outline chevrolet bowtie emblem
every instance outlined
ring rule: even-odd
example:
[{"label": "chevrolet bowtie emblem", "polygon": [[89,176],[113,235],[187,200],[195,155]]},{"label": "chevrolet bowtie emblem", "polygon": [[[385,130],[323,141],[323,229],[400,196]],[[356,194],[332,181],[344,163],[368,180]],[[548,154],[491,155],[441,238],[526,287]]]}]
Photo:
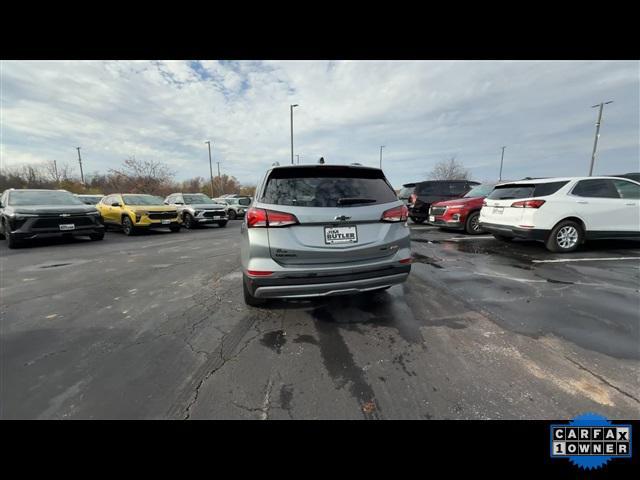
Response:
[{"label": "chevrolet bowtie emblem", "polygon": [[333,219],[338,220],[343,220],[341,221],[349,220],[351,217],[343,215],[339,215],[341,216],[337,216]]}]

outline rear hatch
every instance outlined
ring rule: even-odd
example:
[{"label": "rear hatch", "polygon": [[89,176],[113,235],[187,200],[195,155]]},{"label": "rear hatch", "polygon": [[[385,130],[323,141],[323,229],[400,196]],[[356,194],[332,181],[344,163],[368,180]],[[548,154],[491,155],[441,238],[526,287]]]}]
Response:
[{"label": "rear hatch", "polygon": [[[501,225],[521,225],[525,219],[525,215],[531,215],[531,209],[520,206],[513,207],[514,203],[522,203],[523,201],[530,200],[551,195],[568,183],[568,181],[560,181],[558,182],[530,183],[515,183],[499,185],[491,192],[485,200],[486,203],[481,212],[481,221]],[[530,223],[530,218],[527,218],[527,223]]]},{"label": "rear hatch", "polygon": [[380,169],[346,166],[332,166],[320,165],[316,166],[274,169],[269,176],[262,197],[255,206],[296,216],[298,223],[285,227],[268,228],[268,233],[271,258],[284,265],[322,265],[380,259],[394,255],[398,249],[393,246],[406,236],[404,221],[392,222],[381,221],[384,212],[393,209],[399,211],[405,209]]},{"label": "rear hatch", "polygon": [[427,181],[417,185],[415,190],[416,196],[416,200],[413,206],[414,210],[426,213],[432,203],[454,199],[462,197],[466,193],[467,189],[466,184],[462,182],[432,181]]}]

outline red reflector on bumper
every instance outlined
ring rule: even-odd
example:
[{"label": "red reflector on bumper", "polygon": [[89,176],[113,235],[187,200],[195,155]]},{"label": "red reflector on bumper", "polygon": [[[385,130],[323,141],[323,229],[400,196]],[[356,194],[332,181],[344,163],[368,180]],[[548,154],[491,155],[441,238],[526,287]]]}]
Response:
[{"label": "red reflector on bumper", "polygon": [[271,271],[264,271],[252,270],[248,270],[247,273],[251,276],[269,276],[273,274],[273,272]]}]

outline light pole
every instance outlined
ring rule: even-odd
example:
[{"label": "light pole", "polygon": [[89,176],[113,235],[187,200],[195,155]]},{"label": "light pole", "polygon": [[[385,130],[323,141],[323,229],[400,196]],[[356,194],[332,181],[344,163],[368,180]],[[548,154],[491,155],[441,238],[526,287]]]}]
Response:
[{"label": "light pole", "polygon": [[301,163],[300,162],[300,155],[298,154],[296,154],[297,160],[297,164]]},{"label": "light pole", "polygon": [[593,105],[591,108],[599,107],[599,112],[598,119],[596,125],[596,130],[593,149],[590,167],[589,176],[592,176],[593,169],[595,160],[597,145],[599,137],[599,134],[602,117],[603,109],[603,105],[613,103],[613,101],[608,101],[606,102],[602,102],[599,104]]},{"label": "light pole", "polygon": [[385,149],[385,146],[383,145],[381,146],[380,147],[380,169],[382,169],[382,151],[384,147]]},{"label": "light pole", "polygon": [[214,196],[214,186],[212,170],[211,146],[211,141],[205,141],[204,143],[208,144],[209,159],[210,169],[210,175],[211,189],[211,193],[212,199]]},{"label": "light pole", "polygon": [[499,181],[501,181],[502,175],[503,165],[504,155],[504,151],[506,147],[507,146],[503,146],[501,147],[502,149],[501,160],[499,176]]},{"label": "light pole", "polygon": [[297,104],[294,104],[290,105],[290,116],[291,122],[290,120],[291,134],[291,164],[294,164],[293,155],[294,155],[293,144],[293,108],[300,106]]},{"label": "light pole", "polygon": [[78,152],[78,157],[80,170],[81,176],[81,182],[84,186],[84,179],[82,166],[82,162],[80,152],[80,148],[82,148],[78,146],[76,148]]}]

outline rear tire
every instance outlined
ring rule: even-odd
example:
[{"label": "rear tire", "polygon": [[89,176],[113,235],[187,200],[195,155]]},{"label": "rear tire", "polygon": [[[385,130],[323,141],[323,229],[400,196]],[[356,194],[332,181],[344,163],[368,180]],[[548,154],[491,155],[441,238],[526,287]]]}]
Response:
[{"label": "rear tire", "polygon": [[575,251],[584,240],[584,233],[582,227],[577,222],[570,220],[566,220],[558,223],[551,231],[545,243],[546,248],[550,251],[556,253],[567,253]]},{"label": "rear tire", "polygon": [[218,222],[218,226],[223,228],[226,227],[227,223],[226,219],[225,221],[222,221]]},{"label": "rear tire", "polygon": [[262,306],[266,303],[266,299],[255,298],[257,297],[252,296],[246,284],[246,280],[243,278],[242,282],[243,284],[243,293],[245,304],[252,307],[257,307]]},{"label": "rear tire", "polygon": [[468,215],[467,219],[465,223],[465,232],[472,235],[477,235],[485,232],[480,226],[479,223],[479,212],[474,212]]},{"label": "rear tire", "polygon": [[128,216],[124,216],[122,219],[122,229],[126,236],[132,236],[136,234],[136,230],[132,223],[130,218]]},{"label": "rear tire", "polygon": [[495,239],[501,241],[501,242],[505,242],[507,243],[512,241],[514,239],[511,237],[500,235],[495,234],[493,235]]},{"label": "rear tire", "polygon": [[102,233],[94,233],[89,235],[90,239],[93,241],[100,241],[104,239],[104,232],[100,232]]},{"label": "rear tire", "polygon": [[233,210],[229,210],[228,214],[229,220],[235,220],[237,216],[236,212]]}]

